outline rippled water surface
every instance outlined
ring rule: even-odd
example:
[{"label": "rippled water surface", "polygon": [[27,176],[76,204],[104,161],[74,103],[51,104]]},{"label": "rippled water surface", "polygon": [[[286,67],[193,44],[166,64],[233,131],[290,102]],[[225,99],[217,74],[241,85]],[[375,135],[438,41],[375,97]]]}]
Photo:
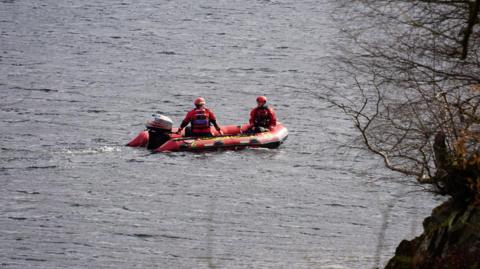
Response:
[{"label": "rippled water surface", "polygon": [[[331,79],[328,70],[332,55],[338,54],[336,26],[330,17],[335,1],[284,0],[274,1],[186,1],[148,0],[96,1],[50,0],[40,1],[4,0],[0,2],[0,264],[4,268],[373,268],[379,255],[382,265],[402,238],[411,238],[421,232],[421,221],[438,201],[416,188],[398,184],[396,175],[382,169],[380,162],[367,153],[341,146],[350,144],[356,134],[347,118],[307,92],[321,92],[317,82]],[[154,111],[166,114],[178,125],[196,97],[203,96],[217,115],[220,125],[245,123],[256,96],[264,93],[290,132],[288,140],[278,149],[252,149],[203,153],[151,154],[144,149],[125,148],[124,144],[143,129],[143,124]],[[388,220],[380,253],[377,247],[384,220]],[[351,90],[339,88],[347,96]]]}]

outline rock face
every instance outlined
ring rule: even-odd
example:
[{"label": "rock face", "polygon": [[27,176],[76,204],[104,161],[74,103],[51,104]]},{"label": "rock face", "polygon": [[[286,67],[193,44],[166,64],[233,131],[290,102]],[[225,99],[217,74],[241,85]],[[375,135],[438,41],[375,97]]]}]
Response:
[{"label": "rock face", "polygon": [[480,269],[480,205],[453,202],[451,199],[433,210],[431,216],[425,219],[423,223],[424,231],[422,235],[410,241],[405,240],[400,243],[396,250],[395,256],[389,261],[385,269]]}]

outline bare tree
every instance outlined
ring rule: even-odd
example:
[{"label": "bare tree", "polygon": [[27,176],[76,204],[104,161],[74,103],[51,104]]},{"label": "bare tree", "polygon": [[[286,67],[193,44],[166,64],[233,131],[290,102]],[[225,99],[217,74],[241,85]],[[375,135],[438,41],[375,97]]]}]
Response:
[{"label": "bare tree", "polygon": [[[343,49],[343,55],[339,57],[341,64],[341,78],[350,78],[349,85],[358,89],[358,95],[350,96],[328,95],[328,99],[351,117],[367,149],[382,157],[387,168],[416,178],[420,184],[431,184],[436,193],[465,199],[474,198],[479,202],[480,176],[480,30],[479,18],[480,0],[394,0],[350,0],[339,6],[336,18],[340,24],[345,26],[343,32],[350,42]],[[336,92],[336,85],[326,85],[332,92]]]}]

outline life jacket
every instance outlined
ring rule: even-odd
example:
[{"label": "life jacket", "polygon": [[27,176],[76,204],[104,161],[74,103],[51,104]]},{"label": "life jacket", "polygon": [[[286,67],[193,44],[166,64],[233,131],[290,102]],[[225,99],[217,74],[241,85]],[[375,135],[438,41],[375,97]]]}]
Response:
[{"label": "life jacket", "polygon": [[199,108],[195,109],[195,113],[192,120],[191,121],[192,129],[192,133],[210,133],[210,123],[209,116],[206,110],[207,109],[202,108],[198,109]]},{"label": "life jacket", "polygon": [[259,127],[264,127],[268,128],[270,126],[271,118],[269,109],[266,105],[265,107],[260,107],[256,108],[254,120],[254,126]]}]

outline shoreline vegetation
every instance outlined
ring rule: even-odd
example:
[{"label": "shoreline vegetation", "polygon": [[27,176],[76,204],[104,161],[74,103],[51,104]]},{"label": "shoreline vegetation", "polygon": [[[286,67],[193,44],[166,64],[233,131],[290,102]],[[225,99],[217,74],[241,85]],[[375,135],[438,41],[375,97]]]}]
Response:
[{"label": "shoreline vegetation", "polygon": [[[403,240],[397,248],[395,256],[387,263],[386,269],[410,269],[414,268],[431,269],[480,269],[480,165],[480,0],[443,1],[405,0],[346,0],[339,2],[334,18],[341,27],[340,31],[345,42],[339,45],[342,55],[338,56],[338,65],[331,68],[338,77],[334,85],[319,85],[328,92],[316,97],[325,99],[351,118],[365,149],[381,158],[388,169],[403,174],[406,184],[413,182],[438,195],[449,197],[448,201],[434,209],[431,216],[424,220],[424,233],[411,241]],[[345,97],[338,94],[336,90],[339,86],[357,89],[357,95]]]}]

